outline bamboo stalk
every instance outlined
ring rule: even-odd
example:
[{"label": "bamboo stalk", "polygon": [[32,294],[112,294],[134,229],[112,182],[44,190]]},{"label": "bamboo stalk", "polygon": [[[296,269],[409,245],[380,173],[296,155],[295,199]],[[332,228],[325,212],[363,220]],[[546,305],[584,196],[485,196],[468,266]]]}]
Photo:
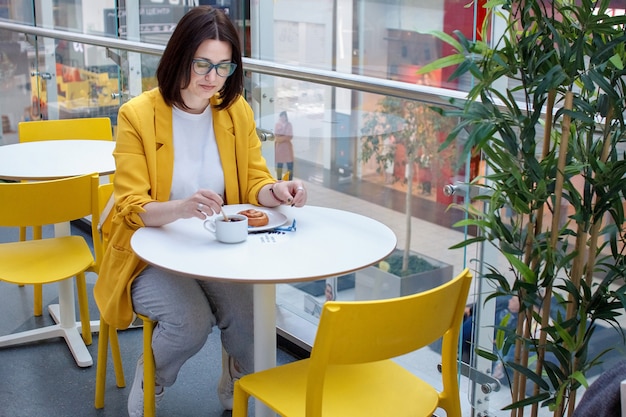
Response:
[{"label": "bamboo stalk", "polygon": [[[574,259],[572,267],[571,276],[570,280],[577,290],[579,291],[581,279],[583,273],[585,248],[588,235],[582,224],[578,224],[575,250],[578,254]],[[576,313],[576,308],[573,297],[570,295],[568,298],[568,305],[566,311],[566,321],[572,319]],[[563,402],[554,410],[554,416],[562,416],[564,412],[564,404]],[[575,358],[571,370],[563,370],[565,375],[571,375],[577,367],[577,361]],[[573,393],[568,387],[569,396],[573,395]],[[568,414],[568,417],[572,411],[573,413],[573,408]],[[572,346],[567,349],[571,350]],[[572,401],[571,396],[569,401]]]},{"label": "bamboo stalk", "polygon": [[[587,285],[591,286],[593,275],[593,266],[595,263],[597,247],[597,243],[599,238],[599,234],[602,224],[602,218],[596,219],[591,228],[590,238],[587,261],[587,267],[585,275],[585,280]],[[613,107],[610,107],[605,122],[603,140],[603,147],[601,157],[601,162],[607,162],[611,146],[611,139],[609,136],[610,126],[613,116]],[[597,200],[597,195],[593,192],[594,204],[594,208]]]},{"label": "bamboo stalk", "polygon": [[[529,340],[530,339],[532,324],[532,309],[526,308],[525,313],[524,327],[524,331],[523,335],[525,340]],[[530,350],[525,342],[522,346],[522,351],[520,365],[528,369],[529,359],[529,354]],[[523,375],[520,379],[519,390],[520,388],[520,399],[526,398],[527,377]],[[519,413],[519,417],[522,417],[525,409],[521,408]],[[531,409],[531,411],[531,417],[533,414]]]},{"label": "bamboo stalk", "polygon": [[[585,272],[585,280],[588,286],[591,286],[593,278],[593,273],[595,262],[600,230],[602,225],[602,218],[595,219],[595,220],[591,227],[591,229],[587,253],[587,264]],[[611,140],[609,136],[610,125],[613,117],[613,108],[610,107],[605,122],[603,138],[603,146],[600,160],[605,163],[608,159],[609,153],[611,146]],[[569,416],[573,415],[577,395],[577,391],[572,391],[569,398],[568,411],[567,415]],[[574,360],[573,370],[578,369],[579,360],[577,356]],[[593,196],[593,204],[594,208],[597,200],[597,195],[594,191]],[[576,336],[583,337],[585,334]]]},{"label": "bamboo stalk", "polygon": [[[532,212],[529,216],[527,239],[525,245],[525,263],[531,267],[531,269],[536,270],[538,264],[541,260],[537,257],[532,258],[533,242],[534,237],[542,233],[543,225],[544,206],[540,206],[533,221]],[[548,94],[542,153],[542,159],[548,155],[551,147],[551,137],[554,105],[556,97],[556,90],[550,90]],[[526,377],[515,371],[512,392],[514,400],[521,400],[525,397]],[[521,340],[516,345],[515,362],[527,366],[528,362],[528,349],[521,349]],[[524,321],[520,320],[518,324],[517,334],[530,334],[530,328],[532,321],[528,321],[528,316],[523,327]],[[531,411],[531,417],[536,417],[538,413],[537,407],[533,405]],[[510,417],[521,417],[523,410],[516,412]],[[532,312],[529,317],[532,320]]]},{"label": "bamboo stalk", "polygon": [[[518,400],[520,391],[519,387],[520,383],[521,375],[518,371],[514,371],[513,375],[512,388],[512,403]],[[522,340],[517,339],[515,344],[514,359],[514,363],[521,363],[522,354]],[[523,324],[522,315],[518,313],[518,321],[516,329],[516,334],[523,334]],[[511,409],[511,417],[518,417],[518,409]],[[521,305],[521,299],[520,301],[520,307]]]},{"label": "bamboo stalk", "polygon": [[[548,154],[551,148],[551,141],[554,105],[556,97],[556,90],[553,89],[549,91],[547,99],[547,105],[544,132],[542,154],[542,159],[544,159]],[[545,206],[543,205],[537,209],[535,231],[534,236],[536,236],[543,232],[543,219]],[[531,406],[531,417],[536,417],[538,414],[538,407],[536,403]],[[536,271],[538,263],[542,260],[536,257],[532,261],[531,268]],[[531,310],[530,320],[527,325],[529,331],[532,324],[532,312]],[[528,364],[528,351],[526,348],[525,355],[525,363]],[[539,387],[535,384],[534,391],[537,395]],[[543,356],[538,356],[538,364],[543,360]],[[524,382],[524,393],[525,391],[525,380]]]},{"label": "bamboo stalk", "polygon": [[[556,247],[558,240],[560,229],[559,224],[561,208],[561,203],[563,194],[564,174],[570,134],[571,119],[566,113],[563,118],[561,133],[562,131],[556,175],[554,209],[552,221],[551,240],[552,247]],[[536,371],[536,375],[541,375],[543,368],[543,362],[545,358],[545,344],[547,335],[544,329],[549,325],[552,291],[552,287],[550,284],[547,288],[543,302],[541,315],[542,319],[539,344],[537,352],[538,357]],[[573,93],[569,90],[565,96],[564,108],[570,111],[573,107]],[[562,416],[562,405],[555,410],[554,416]],[[534,408],[538,407],[535,403]]]},{"label": "bamboo stalk", "polygon": [[542,158],[546,156],[550,149],[551,141],[551,137],[553,118],[553,113],[554,105],[556,97],[556,89],[552,89],[548,92],[546,112],[544,133],[542,153]]},{"label": "bamboo stalk", "polygon": [[[526,377],[517,371],[513,371],[513,375],[512,388],[511,392],[512,396],[512,402],[521,401],[525,396]],[[523,364],[528,362],[528,352],[521,339],[518,338],[515,343],[514,363]],[[520,310],[518,313],[518,321],[516,329],[516,335],[523,335],[526,333],[525,324],[526,323],[525,316],[521,314],[523,295],[523,289],[519,297]],[[523,409],[516,408],[511,410],[511,417],[519,417],[523,416]]]},{"label": "bamboo stalk", "polygon": [[[552,89],[548,93],[546,113],[543,144],[541,159],[543,160],[549,153],[551,146],[552,127],[554,106],[556,95],[556,90]],[[543,205],[537,209],[535,232],[534,235],[536,236],[542,232],[543,226],[543,221],[545,206]],[[533,270],[535,270],[540,259],[536,256],[531,266]],[[532,247],[526,250],[531,249]]]},{"label": "bamboo stalk", "polygon": [[[527,228],[524,260],[526,264],[530,264],[536,261],[532,258],[532,246],[533,236],[538,233],[537,224],[537,217],[533,220],[531,211],[528,219]],[[525,316],[521,314],[523,306],[523,302],[526,298],[526,294],[524,290],[520,290],[520,311],[518,314],[518,325],[516,331],[516,335],[521,335],[526,338],[530,333],[530,329],[528,311]],[[516,371],[514,374],[513,395],[514,402],[523,400],[526,396],[526,389],[527,377]],[[516,355],[514,361],[522,366],[527,367],[528,363],[529,352],[522,340],[516,340]],[[522,417],[524,413],[524,408],[515,409],[516,413],[513,417]]]},{"label": "bamboo stalk", "polygon": [[[565,178],[564,174],[569,143],[571,119],[566,113],[563,118],[561,133],[561,137],[555,182],[554,201],[553,215],[552,219],[550,241],[553,248],[557,246],[558,240],[560,233],[560,225],[559,225],[563,193],[563,186]],[[545,357],[545,344],[547,339],[547,335],[545,329],[549,324],[551,307],[552,287],[552,281],[546,288],[540,313],[541,319],[541,327],[539,335],[539,342],[537,350],[537,361],[535,371],[536,375],[541,375],[543,370],[543,364]],[[570,111],[573,107],[573,93],[569,90],[565,96],[564,108]],[[534,417],[539,410],[536,402],[532,407]],[[535,396],[539,391],[539,387],[536,385],[534,390]]]}]

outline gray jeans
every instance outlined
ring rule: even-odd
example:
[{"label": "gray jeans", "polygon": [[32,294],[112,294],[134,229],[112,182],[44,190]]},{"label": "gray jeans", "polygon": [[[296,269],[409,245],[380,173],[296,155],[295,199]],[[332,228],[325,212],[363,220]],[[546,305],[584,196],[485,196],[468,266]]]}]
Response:
[{"label": "gray jeans", "polygon": [[[156,384],[163,386],[173,385],[183,364],[203,347],[214,325],[218,326],[221,332],[222,345],[229,354],[234,357],[243,373],[250,373],[254,370],[253,335],[253,285],[245,284],[196,280],[191,278],[181,277],[149,265],[133,282],[131,290],[134,311],[158,322],[153,335],[152,345],[156,368]],[[221,358],[221,352],[214,353]]]}]

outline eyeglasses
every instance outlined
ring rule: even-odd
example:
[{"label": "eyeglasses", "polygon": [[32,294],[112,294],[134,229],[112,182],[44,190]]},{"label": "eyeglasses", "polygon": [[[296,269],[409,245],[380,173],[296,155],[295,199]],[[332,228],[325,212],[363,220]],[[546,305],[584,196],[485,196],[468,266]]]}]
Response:
[{"label": "eyeglasses", "polygon": [[236,70],[237,64],[229,62],[225,62],[214,64],[204,59],[193,59],[192,62],[193,63],[192,67],[194,72],[199,75],[207,75],[215,68],[217,75],[221,77],[229,77]]}]

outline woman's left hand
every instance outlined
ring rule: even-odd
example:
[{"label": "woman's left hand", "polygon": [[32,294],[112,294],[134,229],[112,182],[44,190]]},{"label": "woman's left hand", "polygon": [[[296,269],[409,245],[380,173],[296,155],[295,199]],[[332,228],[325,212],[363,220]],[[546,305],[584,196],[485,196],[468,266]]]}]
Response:
[{"label": "woman's left hand", "polygon": [[273,201],[275,203],[267,206],[274,206],[283,204],[292,206],[301,207],[305,205],[307,200],[307,192],[302,182],[298,180],[294,180],[290,181],[279,181],[267,187],[270,197],[269,201]]}]

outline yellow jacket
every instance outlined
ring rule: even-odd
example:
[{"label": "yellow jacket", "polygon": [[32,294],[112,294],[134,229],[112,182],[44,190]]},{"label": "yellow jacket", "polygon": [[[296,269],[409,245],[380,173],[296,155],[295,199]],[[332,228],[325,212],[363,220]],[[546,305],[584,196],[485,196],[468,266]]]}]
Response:
[{"label": "yellow jacket", "polygon": [[[118,130],[114,155],[117,167],[114,183],[115,204],[107,248],[103,257],[94,291],[95,300],[102,316],[109,324],[119,329],[127,328],[131,324],[133,313],[130,290],[132,281],[147,265],[132,252],[130,240],[135,230],[144,226],[139,214],[145,211],[142,207],[149,202],[169,200],[173,171],[172,108],[165,103],[158,88],[144,93],[121,106],[118,118]],[[258,138],[252,110],[244,99],[242,96],[226,110],[219,111],[213,110],[213,124],[225,179],[225,204],[248,203],[258,205],[257,194],[264,185],[275,182],[261,153],[261,143]],[[211,104],[216,104],[214,96]]]}]

